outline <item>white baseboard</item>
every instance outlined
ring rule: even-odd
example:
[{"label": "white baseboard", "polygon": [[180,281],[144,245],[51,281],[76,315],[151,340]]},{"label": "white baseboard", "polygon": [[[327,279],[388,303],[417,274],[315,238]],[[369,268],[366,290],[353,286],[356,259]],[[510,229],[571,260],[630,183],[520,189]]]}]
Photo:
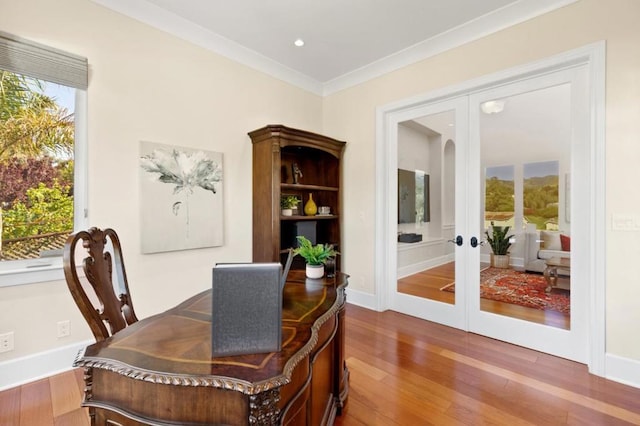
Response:
[{"label": "white baseboard", "polygon": [[610,380],[622,383],[633,387],[640,388],[640,361],[606,353],[605,358],[605,377]]},{"label": "white baseboard", "polygon": [[72,365],[79,351],[88,345],[95,343],[92,339],[70,345],[12,360],[7,361],[0,363],[0,391],[18,386],[30,382],[54,375],[72,369]]},{"label": "white baseboard", "polygon": [[436,258],[430,259],[403,267],[398,268],[397,275],[397,280],[423,271],[438,266],[454,261],[454,254],[449,255],[441,256]]},{"label": "white baseboard", "polygon": [[360,291],[347,288],[346,290],[347,298],[347,303],[355,305],[372,310],[378,311],[377,306],[377,299],[376,295],[371,294]]}]

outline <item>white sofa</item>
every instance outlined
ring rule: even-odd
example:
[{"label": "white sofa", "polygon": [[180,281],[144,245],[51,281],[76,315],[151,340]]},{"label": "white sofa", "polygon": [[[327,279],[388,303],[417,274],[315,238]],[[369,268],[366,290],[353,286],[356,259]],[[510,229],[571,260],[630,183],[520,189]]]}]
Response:
[{"label": "white sofa", "polygon": [[[567,258],[571,258],[570,247],[570,237],[560,231],[544,231],[536,230],[534,224],[529,224],[525,233],[524,264],[526,271],[543,272],[546,267],[545,260],[555,257]],[[559,268],[558,273],[564,275],[569,276],[571,271]]]}]

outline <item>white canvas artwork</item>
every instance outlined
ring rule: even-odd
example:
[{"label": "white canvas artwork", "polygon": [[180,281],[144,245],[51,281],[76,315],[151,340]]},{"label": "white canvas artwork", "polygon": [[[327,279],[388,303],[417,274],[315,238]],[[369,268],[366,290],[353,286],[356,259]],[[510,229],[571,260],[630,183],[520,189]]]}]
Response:
[{"label": "white canvas artwork", "polygon": [[141,253],[151,253],[219,246],[223,245],[223,176],[222,153],[141,141],[140,148]]}]

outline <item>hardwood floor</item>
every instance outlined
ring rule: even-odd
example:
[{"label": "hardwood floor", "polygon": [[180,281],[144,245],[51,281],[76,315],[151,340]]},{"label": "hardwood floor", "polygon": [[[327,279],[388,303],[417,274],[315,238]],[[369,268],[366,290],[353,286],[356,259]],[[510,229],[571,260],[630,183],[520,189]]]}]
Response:
[{"label": "hardwood floor", "polygon": [[[439,290],[444,286],[451,283],[455,280],[455,264],[453,262],[432,268],[398,280],[398,291],[403,293],[451,304],[455,303],[455,294]],[[554,311],[529,308],[508,303],[485,299],[481,299],[480,304],[481,310],[520,319],[564,329],[570,329],[570,315]],[[565,278],[560,278],[559,282],[569,281]]]},{"label": "hardwood floor", "polygon": [[336,420],[337,425],[545,425],[617,425],[640,424],[640,390],[591,375],[584,365],[390,311],[379,313],[348,304],[346,319],[346,361],[350,371],[350,393],[345,415]]},{"label": "hardwood floor", "polygon": [[83,371],[78,369],[36,381],[14,388],[0,392],[0,426],[85,426],[89,425],[88,411],[80,406],[84,387],[83,376]]},{"label": "hardwood floor", "polygon": [[[413,425],[640,425],[640,390],[591,375],[584,365],[390,311],[380,313],[347,304],[346,325],[346,361],[350,371],[350,385],[349,398],[345,413],[336,420],[337,426]],[[80,408],[83,385],[81,370],[69,372],[0,392],[0,426],[85,426],[89,424],[85,409]]]}]

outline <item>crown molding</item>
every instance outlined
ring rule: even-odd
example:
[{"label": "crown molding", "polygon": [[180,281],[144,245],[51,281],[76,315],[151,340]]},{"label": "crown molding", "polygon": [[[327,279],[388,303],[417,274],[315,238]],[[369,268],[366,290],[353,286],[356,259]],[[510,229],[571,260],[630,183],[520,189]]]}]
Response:
[{"label": "crown molding", "polygon": [[310,92],[321,96],[323,91],[322,83],[299,72],[285,66],[241,45],[161,8],[144,0],[90,0],[95,3],[134,19],[237,62]]},{"label": "crown molding", "polygon": [[440,34],[346,74],[324,83],[323,89],[323,96],[327,96],[399,69],[481,38],[571,4],[580,0],[520,0]]},{"label": "crown molding", "polygon": [[580,0],[520,0],[438,35],[348,73],[326,82],[321,82],[270,59],[254,51],[191,22],[144,0],[90,0],[95,3],[168,33],[302,89],[320,96],[327,96],[407,66],[520,23],[571,4]]}]

